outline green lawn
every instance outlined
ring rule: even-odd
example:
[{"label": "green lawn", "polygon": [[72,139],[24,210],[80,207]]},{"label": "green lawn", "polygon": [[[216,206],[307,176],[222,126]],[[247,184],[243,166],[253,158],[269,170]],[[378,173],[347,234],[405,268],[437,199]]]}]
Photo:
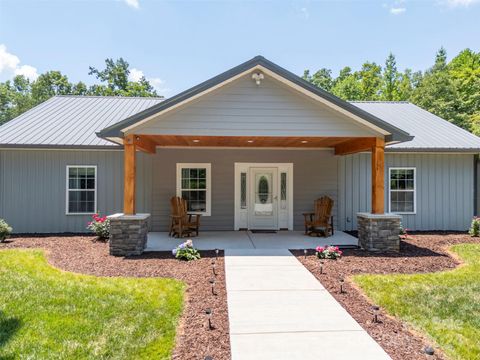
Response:
[{"label": "green lawn", "polygon": [[131,359],[146,358],[165,359],[170,357],[174,345],[177,322],[182,310],[184,289],[183,283],[175,280],[151,278],[105,278],[64,272],[49,266],[41,250],[2,250],[0,254],[0,359],[28,358],[33,359]]},{"label": "green lawn", "polygon": [[353,278],[372,300],[382,306],[391,314],[404,320],[433,339],[451,359],[480,359],[480,244],[464,244],[451,247],[452,251],[456,253],[466,264],[452,271],[425,274],[405,275],[358,275]]}]

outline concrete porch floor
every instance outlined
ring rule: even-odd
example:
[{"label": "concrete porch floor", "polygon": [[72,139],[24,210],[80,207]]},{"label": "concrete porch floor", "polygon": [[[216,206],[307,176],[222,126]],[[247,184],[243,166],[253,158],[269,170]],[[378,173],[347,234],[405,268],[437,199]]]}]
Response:
[{"label": "concrete porch floor", "polygon": [[[307,236],[301,231],[280,231],[276,233],[253,233],[250,231],[206,231],[200,233],[198,237],[192,237],[193,242],[195,247],[201,250],[227,249],[313,249],[318,246],[336,245],[341,246],[358,246],[358,239],[348,234],[341,231],[335,231],[334,235],[327,238],[323,237]],[[145,251],[170,251],[188,238],[181,239],[169,237],[167,232],[149,232]]]}]

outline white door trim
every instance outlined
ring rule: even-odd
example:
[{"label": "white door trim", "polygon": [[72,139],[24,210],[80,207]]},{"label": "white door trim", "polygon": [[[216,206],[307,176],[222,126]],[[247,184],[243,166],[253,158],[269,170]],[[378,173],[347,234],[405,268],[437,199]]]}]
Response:
[{"label": "white door trim", "polygon": [[[281,178],[280,174],[283,172],[287,172],[287,207],[286,211],[288,212],[288,230],[293,230],[293,172],[293,163],[244,163],[236,162],[234,165],[234,230],[238,230],[241,228],[248,228],[248,215],[250,191],[249,184],[250,173],[249,168],[278,168],[277,187],[280,196],[280,186]],[[247,185],[246,193],[247,195],[247,205],[245,209],[241,209],[240,198],[241,185],[240,182],[240,175],[242,172],[246,173]],[[276,206],[280,205],[281,201],[276,201]],[[278,209],[277,216],[280,216],[280,209]],[[280,220],[276,222],[280,225]]]}]

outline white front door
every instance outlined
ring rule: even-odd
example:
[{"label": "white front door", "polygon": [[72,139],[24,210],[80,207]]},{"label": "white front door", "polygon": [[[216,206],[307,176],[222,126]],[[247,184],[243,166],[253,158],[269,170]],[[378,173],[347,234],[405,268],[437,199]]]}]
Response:
[{"label": "white front door", "polygon": [[273,230],[284,229],[293,230],[293,163],[235,163],[235,180],[234,185],[235,209],[234,230],[244,229]]},{"label": "white front door", "polygon": [[278,181],[278,168],[250,168],[250,187],[249,215],[249,229],[278,230],[278,191],[277,187]]}]

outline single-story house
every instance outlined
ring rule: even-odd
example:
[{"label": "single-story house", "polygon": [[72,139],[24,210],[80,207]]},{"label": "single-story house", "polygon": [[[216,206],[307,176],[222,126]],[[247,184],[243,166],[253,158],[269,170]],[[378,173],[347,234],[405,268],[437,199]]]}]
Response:
[{"label": "single-story house", "polygon": [[303,229],[303,212],[312,210],[314,200],[324,194],[334,199],[334,221],[336,230],[353,230],[357,228],[358,212],[379,215],[401,214],[404,227],[414,230],[466,230],[477,209],[477,164],[480,151],[480,138],[408,102],[346,102],[260,56],[246,62],[168,99],[151,98],[73,96],[55,96],[0,127],[0,215],[19,233],[45,233],[84,232],[92,213],[99,211],[103,214],[123,213],[133,218],[136,213],[149,213],[148,228],[153,231],[167,231],[169,224],[169,199],[176,194],[188,199],[189,211],[202,214],[202,230],[266,229]]}]

